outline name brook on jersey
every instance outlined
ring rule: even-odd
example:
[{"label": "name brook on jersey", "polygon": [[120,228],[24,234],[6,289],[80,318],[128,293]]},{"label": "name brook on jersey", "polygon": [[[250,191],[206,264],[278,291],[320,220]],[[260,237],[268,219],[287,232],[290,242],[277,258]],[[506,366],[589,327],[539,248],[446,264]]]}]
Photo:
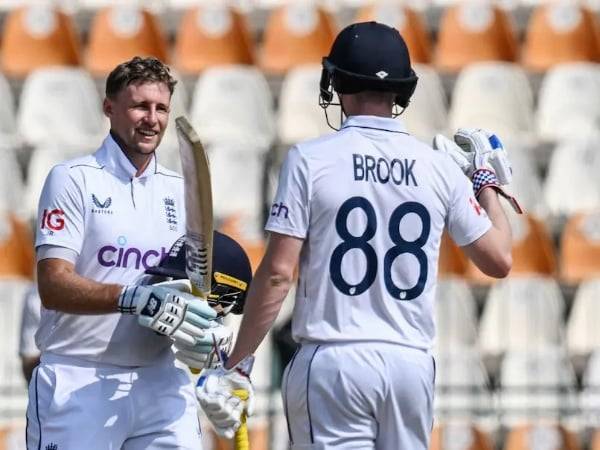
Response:
[{"label": "name brook on jersey", "polygon": [[419,186],[413,172],[416,160],[400,159],[395,158],[390,161],[382,157],[376,158],[369,155],[353,154],[353,168],[355,181],[371,181],[376,183],[385,184],[391,181],[393,184],[411,186]]}]

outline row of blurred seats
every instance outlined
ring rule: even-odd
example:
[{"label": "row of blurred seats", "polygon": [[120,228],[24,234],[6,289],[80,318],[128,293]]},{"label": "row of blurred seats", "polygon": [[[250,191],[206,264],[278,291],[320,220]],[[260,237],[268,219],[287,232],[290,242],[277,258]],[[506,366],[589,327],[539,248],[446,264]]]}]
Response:
[{"label": "row of blurred seats", "polygon": [[[84,65],[93,75],[102,76],[119,63],[136,55],[153,55],[173,64],[182,74],[197,74],[211,66],[227,64],[256,64],[267,74],[280,75],[299,65],[319,62],[327,54],[338,29],[335,17],[324,9],[303,1],[275,8],[269,15],[260,44],[256,43],[244,14],[217,1],[192,7],[181,17],[172,51],[161,29],[160,18],[149,11],[130,4],[117,4],[97,11],[87,31],[85,50],[71,16],[44,3],[9,10],[3,26],[0,49],[0,67],[10,77],[21,78],[37,68],[50,65]],[[394,2],[367,4],[358,10],[353,20],[377,20],[397,27],[406,39],[413,62],[436,65],[442,71],[456,72],[475,62],[494,60],[514,62],[520,61],[528,70],[543,71],[561,63],[577,61],[600,61],[600,37],[598,20],[593,12],[568,0],[539,5],[532,13],[528,23],[522,49],[509,13],[499,7],[481,1],[469,1],[448,6],[442,16],[435,46],[431,33],[418,12]]]}]

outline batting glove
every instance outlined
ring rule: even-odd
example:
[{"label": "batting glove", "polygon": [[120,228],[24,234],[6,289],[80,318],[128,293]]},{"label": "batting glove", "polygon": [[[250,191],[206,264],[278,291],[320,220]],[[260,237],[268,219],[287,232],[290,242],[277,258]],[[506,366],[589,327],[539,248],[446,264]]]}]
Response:
[{"label": "batting glove", "polygon": [[492,188],[507,199],[515,211],[520,214],[523,212],[516,199],[504,191],[501,186],[509,184],[512,179],[512,170],[507,153],[498,137],[484,130],[460,128],[454,136],[454,142],[442,135],[435,135],[433,142],[433,148],[449,155],[458,165],[465,174],[472,180],[474,193],[477,198],[485,188]]},{"label": "batting glove", "polygon": [[[234,437],[235,431],[240,427],[242,414],[245,408],[247,416],[252,415],[254,407],[254,390],[249,377],[254,360],[254,356],[248,356],[229,371],[221,367],[214,369],[205,369],[201,374],[196,387],[196,395],[201,407],[212,424],[217,434],[223,437],[230,439]],[[233,390],[244,389],[248,394],[248,399],[244,402],[233,394]]]},{"label": "batting glove", "polygon": [[203,338],[197,338],[195,345],[191,346],[181,342],[176,342],[174,345],[176,351],[175,356],[177,359],[189,367],[196,369],[208,369],[215,368],[224,356],[225,358],[231,348],[233,337],[233,331],[232,329],[217,322],[211,322],[211,328],[204,330]]},{"label": "batting glove", "polygon": [[155,331],[160,334],[171,337],[175,342],[180,342],[191,346],[195,345],[196,341],[204,336],[205,330],[210,327],[210,321],[216,317],[216,313],[207,303],[188,293],[170,287],[170,282],[149,286],[124,286],[118,301],[118,309],[121,313],[138,315],[138,323]]}]

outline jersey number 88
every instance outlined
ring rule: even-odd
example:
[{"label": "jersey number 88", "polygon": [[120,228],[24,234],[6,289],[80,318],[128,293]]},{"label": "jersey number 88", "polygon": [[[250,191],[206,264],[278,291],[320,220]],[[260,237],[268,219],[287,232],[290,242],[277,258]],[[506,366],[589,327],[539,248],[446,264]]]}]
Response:
[{"label": "jersey number 88", "polygon": [[[354,296],[362,294],[372,285],[376,278],[378,267],[378,259],[375,250],[368,242],[376,235],[377,227],[377,220],[375,211],[371,203],[364,197],[357,196],[348,199],[341,205],[336,216],[335,226],[337,232],[343,241],[334,249],[330,261],[329,268],[331,280],[336,288],[345,295]],[[406,202],[399,205],[391,214],[388,225],[388,232],[391,240],[395,245],[387,250],[384,256],[383,265],[383,272],[385,285],[388,292],[393,298],[400,300],[411,300],[421,295],[425,287],[428,273],[428,260],[423,248],[430,234],[430,216],[428,211],[421,203],[413,202]],[[392,266],[395,259],[402,254],[411,254],[417,259],[419,266],[419,274],[417,282],[413,287],[407,289],[396,286],[392,279]],[[341,272],[342,260],[346,253],[353,249],[360,249],[364,254],[367,261],[365,275],[359,283],[354,285],[348,283],[344,278]],[[407,241],[400,235],[400,222],[409,213],[415,213],[420,219],[422,223],[421,234],[413,241]],[[368,219],[365,230],[361,236],[355,236],[350,233],[347,222],[349,214],[356,208],[362,209]]]}]

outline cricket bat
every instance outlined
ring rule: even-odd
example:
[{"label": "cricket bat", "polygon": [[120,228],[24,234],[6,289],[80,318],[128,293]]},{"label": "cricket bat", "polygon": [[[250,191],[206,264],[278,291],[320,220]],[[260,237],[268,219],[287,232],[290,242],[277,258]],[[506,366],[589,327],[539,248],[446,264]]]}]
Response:
[{"label": "cricket bat", "polygon": [[186,224],[186,273],[191,283],[193,294],[206,300],[211,290],[213,238],[213,217],[212,194],[209,163],[206,153],[199,137],[187,119],[183,116],[175,118],[184,182],[184,193]]}]

